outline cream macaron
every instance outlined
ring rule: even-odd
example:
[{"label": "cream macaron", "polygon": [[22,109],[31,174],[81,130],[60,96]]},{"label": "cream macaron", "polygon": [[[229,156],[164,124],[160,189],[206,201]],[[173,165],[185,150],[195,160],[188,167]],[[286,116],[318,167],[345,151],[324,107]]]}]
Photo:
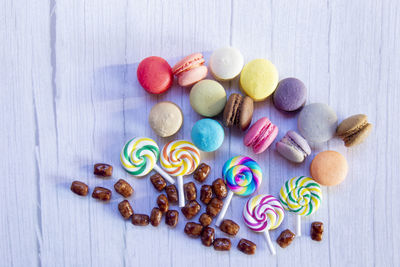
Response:
[{"label": "cream macaron", "polygon": [[151,127],[156,134],[161,137],[168,137],[173,135],[178,132],[182,125],[183,121],[183,114],[180,108],[175,103],[168,101],[164,101],[158,103],[152,107],[151,111],[150,111],[148,120]]}]

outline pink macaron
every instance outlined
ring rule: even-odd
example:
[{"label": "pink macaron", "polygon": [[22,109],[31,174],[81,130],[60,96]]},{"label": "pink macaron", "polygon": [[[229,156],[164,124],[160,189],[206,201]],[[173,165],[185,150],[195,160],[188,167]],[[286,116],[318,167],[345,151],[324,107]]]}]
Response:
[{"label": "pink macaron", "polygon": [[172,86],[173,80],[172,70],[170,66],[167,61],[160,57],[155,56],[151,56],[146,58],[141,61],[137,69],[137,76],[138,80],[141,85],[148,93],[155,94],[160,94],[166,91]]},{"label": "pink macaron", "polygon": [[258,154],[261,153],[267,149],[275,139],[278,133],[278,127],[271,122],[268,118],[264,117],[256,121],[250,128],[246,134],[244,138],[244,145],[247,146],[252,147],[254,153]]},{"label": "pink macaron", "polygon": [[184,58],[174,65],[172,69],[172,73],[178,78],[178,84],[183,87],[188,87],[205,78],[207,74],[208,70],[206,66],[204,65],[205,61],[201,53],[194,53]]}]

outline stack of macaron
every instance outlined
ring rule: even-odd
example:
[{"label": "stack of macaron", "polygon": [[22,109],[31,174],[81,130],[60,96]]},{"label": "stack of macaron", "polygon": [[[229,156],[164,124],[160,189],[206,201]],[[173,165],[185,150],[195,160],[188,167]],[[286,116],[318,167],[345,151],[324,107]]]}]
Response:
[{"label": "stack of macaron", "polygon": [[[267,59],[254,59],[245,64],[244,57],[238,49],[231,47],[224,47],[214,51],[211,55],[207,65],[202,53],[196,53],[186,56],[172,67],[163,58],[152,56],[144,59],[138,66],[137,73],[139,82],[146,91],[152,94],[160,94],[166,91],[172,86],[175,76],[179,86],[190,88],[189,98],[192,109],[205,118],[196,122],[192,128],[191,138],[193,143],[202,151],[209,152],[217,150],[223,144],[225,133],[224,127],[229,128],[235,127],[245,132],[243,140],[243,144],[257,154],[264,152],[274,141],[278,135],[278,126],[266,117],[262,117],[252,124],[254,107],[254,102],[264,101],[270,96],[275,107],[280,111],[286,114],[298,114],[298,132],[289,129],[283,137],[276,144],[276,151],[289,161],[296,163],[302,163],[311,153],[310,144],[316,144],[329,141],[335,136],[342,138],[347,147],[353,146],[362,142],[371,131],[372,126],[367,120],[367,116],[362,114],[354,115],[346,119],[338,126],[338,118],[334,110],[324,103],[313,103],[306,105],[307,97],[307,90],[305,84],[297,78],[285,78],[280,81],[276,67]],[[183,122],[183,115],[180,107],[171,102],[166,101],[156,104],[151,110],[149,116],[149,124],[156,134],[162,137],[169,137],[178,132]],[[335,158],[338,152],[327,153],[321,152],[313,161],[311,165],[311,175],[323,185],[329,185],[336,184],[343,180],[347,171],[347,163],[341,158]],[[242,94],[232,93],[228,98],[225,88],[220,82],[233,80],[237,77]],[[331,162],[336,165],[343,165],[342,171],[335,176],[340,178],[328,177],[320,172],[332,168]],[[206,78],[209,71],[215,80]]]}]

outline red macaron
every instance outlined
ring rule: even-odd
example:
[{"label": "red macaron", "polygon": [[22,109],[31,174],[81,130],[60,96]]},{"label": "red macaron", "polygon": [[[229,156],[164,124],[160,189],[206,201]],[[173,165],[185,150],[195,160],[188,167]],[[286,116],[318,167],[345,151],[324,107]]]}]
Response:
[{"label": "red macaron", "polygon": [[138,67],[137,72],[137,76],[138,80],[141,85],[148,93],[155,94],[160,94],[168,90],[171,86],[173,82],[173,76],[171,67],[166,60],[160,57],[155,56],[151,56],[146,58],[141,61]]}]

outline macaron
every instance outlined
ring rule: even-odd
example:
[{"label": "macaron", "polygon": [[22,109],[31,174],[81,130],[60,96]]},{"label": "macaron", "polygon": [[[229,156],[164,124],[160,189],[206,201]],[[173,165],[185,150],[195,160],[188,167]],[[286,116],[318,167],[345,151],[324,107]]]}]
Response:
[{"label": "macaron", "polygon": [[335,135],[338,122],[337,116],[333,109],[327,105],[322,103],[314,103],[305,106],[301,111],[298,118],[298,128],[301,134],[307,141],[317,143],[321,143],[329,140]]},{"label": "macaron", "polygon": [[367,115],[363,114],[358,114],[350,117],[342,121],[337,128],[336,133],[344,142],[346,147],[350,147],[362,143],[370,133],[372,129],[372,124],[368,123],[368,119]]},{"label": "macaron", "polygon": [[203,151],[207,152],[211,152],[217,150],[222,144],[224,140],[224,130],[220,123],[213,119],[205,118],[207,119],[202,119],[196,122],[192,128],[191,135],[192,141],[196,147]]},{"label": "macaron", "polygon": [[247,129],[251,123],[254,109],[253,101],[250,97],[241,95],[236,93],[232,93],[229,97],[224,109],[223,116],[223,124],[227,127],[237,126],[239,128],[243,131]]},{"label": "macaron", "polygon": [[300,163],[304,161],[306,157],[311,154],[311,149],[309,145],[305,139],[300,135],[294,131],[288,131],[284,137],[280,141],[276,143],[276,148],[279,153],[288,160],[296,163]]},{"label": "macaron", "polygon": [[167,61],[160,57],[155,56],[151,56],[146,58],[142,60],[138,66],[137,71],[137,77],[140,84],[148,93],[155,94],[160,94],[168,90],[171,86],[173,82],[173,77],[172,70],[170,66]]},{"label": "macaron", "polygon": [[205,79],[195,84],[192,88],[190,92],[190,103],[193,109],[199,114],[206,117],[212,117],[217,115],[224,109],[226,102],[226,94],[225,90],[221,84],[213,80]]},{"label": "macaron", "polygon": [[168,101],[163,101],[165,102],[160,102],[153,106],[149,114],[148,120],[151,127],[156,134],[161,137],[168,137],[173,135],[178,132],[182,125],[183,121],[183,114],[180,108],[175,103]]},{"label": "macaron", "polygon": [[204,65],[205,61],[201,53],[194,53],[184,58],[174,65],[172,69],[173,74],[178,77],[178,84],[183,87],[188,87],[205,78],[208,72],[208,68]]},{"label": "macaron", "polygon": [[243,56],[238,49],[231,47],[225,47],[217,49],[213,52],[210,58],[209,63],[209,67],[211,72],[216,79],[222,81],[232,80],[239,75],[242,69],[244,64],[244,60]]},{"label": "macaron", "polygon": [[347,175],[348,171],[348,165],[345,157],[338,152],[334,151],[323,151],[316,155],[311,163],[310,168],[310,173],[313,179],[322,185],[327,186],[333,186],[339,184],[344,181]]},{"label": "macaron", "polygon": [[275,66],[269,61],[265,59],[256,59],[247,63],[242,70],[240,77],[240,87],[244,93],[251,97],[255,101],[261,101],[265,100],[268,96],[272,94],[276,88],[278,83],[278,72]]},{"label": "macaron", "polygon": [[306,103],[307,91],[305,86],[303,82],[298,79],[294,78],[287,78],[280,81],[274,93],[273,98],[273,102],[275,106],[278,110],[290,112],[296,111],[303,107]]},{"label": "macaron", "polygon": [[273,124],[268,118],[264,117],[254,123],[250,128],[246,134],[244,138],[244,145],[252,148],[254,153],[257,154],[261,153],[267,149],[277,136],[278,132],[278,127]]}]

